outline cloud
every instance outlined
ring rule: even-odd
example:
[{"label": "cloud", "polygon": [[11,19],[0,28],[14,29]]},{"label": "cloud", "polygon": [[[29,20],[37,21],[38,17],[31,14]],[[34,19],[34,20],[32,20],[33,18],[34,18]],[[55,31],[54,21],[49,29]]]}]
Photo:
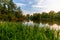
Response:
[{"label": "cloud", "polygon": [[46,6],[36,5],[32,5],[33,8],[46,8]]},{"label": "cloud", "polygon": [[36,4],[40,4],[44,1],[46,0],[34,0],[38,3]]},{"label": "cloud", "polygon": [[56,11],[56,12],[60,10],[60,0],[34,0],[36,1],[35,4],[34,3],[31,7],[37,11],[38,12],[36,9],[37,9],[39,10],[41,7],[42,11],[41,9],[42,13],[44,11],[48,12],[52,10]]},{"label": "cloud", "polygon": [[26,4],[21,3],[16,3],[16,4],[18,7],[21,6],[19,7],[26,6]]},{"label": "cloud", "polygon": [[35,12],[44,12],[42,11],[48,12],[52,10],[57,12],[58,11],[60,10],[60,0],[20,0],[20,2],[15,4],[17,4],[17,6],[20,6],[23,10],[24,8],[24,14],[31,14]]},{"label": "cloud", "polygon": [[36,2],[35,3],[37,4],[32,5],[32,7],[41,8],[45,8],[46,6],[44,2],[46,1],[44,0],[35,0]]},{"label": "cloud", "polygon": [[30,1],[29,4],[32,4],[34,2]]},{"label": "cloud", "polygon": [[28,14],[32,15],[34,13],[27,10],[22,10],[24,15]]}]

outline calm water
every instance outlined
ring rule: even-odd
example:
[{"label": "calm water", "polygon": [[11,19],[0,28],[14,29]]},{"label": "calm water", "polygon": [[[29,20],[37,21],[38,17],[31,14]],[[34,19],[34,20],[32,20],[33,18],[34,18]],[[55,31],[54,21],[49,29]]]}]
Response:
[{"label": "calm water", "polygon": [[52,22],[47,22],[43,23],[45,22],[35,23],[32,21],[26,22],[26,21],[22,23],[25,25],[32,26],[36,25],[40,27],[47,27],[51,28],[49,29],[60,30],[60,24]]}]

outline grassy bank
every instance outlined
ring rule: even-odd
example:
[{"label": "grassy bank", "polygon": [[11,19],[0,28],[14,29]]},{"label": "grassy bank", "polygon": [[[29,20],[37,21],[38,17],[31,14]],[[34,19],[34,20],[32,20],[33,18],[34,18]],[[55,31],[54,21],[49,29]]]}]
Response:
[{"label": "grassy bank", "polygon": [[45,27],[41,28],[43,27],[33,26],[35,27],[29,26],[29,28],[26,24],[25,26],[23,25],[21,24],[23,23],[15,22],[0,22],[0,40],[59,40],[59,31],[51,30],[48,28]]}]

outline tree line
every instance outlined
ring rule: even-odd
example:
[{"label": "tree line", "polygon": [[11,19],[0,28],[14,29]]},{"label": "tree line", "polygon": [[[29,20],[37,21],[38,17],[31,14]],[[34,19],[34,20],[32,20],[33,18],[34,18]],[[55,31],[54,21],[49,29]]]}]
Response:
[{"label": "tree line", "polygon": [[34,15],[29,16],[30,20],[35,21],[39,21],[37,22],[42,21],[50,21],[51,22],[56,21],[60,21],[60,10],[59,12],[49,11],[51,12],[46,13],[48,12],[36,13],[32,14]]},{"label": "tree line", "polygon": [[39,13],[33,13],[33,15],[26,14],[28,15],[24,16],[26,15],[23,15],[23,13],[20,7],[17,7],[15,3],[14,4],[13,0],[0,0],[0,21],[24,21],[25,20],[30,21],[28,20],[37,21],[55,21],[60,20],[60,11],[56,13],[57,12],[51,11],[49,13],[45,12]]}]

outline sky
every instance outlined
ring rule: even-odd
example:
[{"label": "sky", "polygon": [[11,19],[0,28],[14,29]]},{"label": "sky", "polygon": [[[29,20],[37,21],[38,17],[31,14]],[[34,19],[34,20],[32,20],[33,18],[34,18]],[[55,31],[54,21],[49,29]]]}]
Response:
[{"label": "sky", "polygon": [[32,14],[36,12],[36,13],[47,12],[51,11],[52,10],[56,12],[60,11],[60,0],[14,0],[14,2],[17,6],[18,8],[20,6],[23,12],[23,14]]}]

